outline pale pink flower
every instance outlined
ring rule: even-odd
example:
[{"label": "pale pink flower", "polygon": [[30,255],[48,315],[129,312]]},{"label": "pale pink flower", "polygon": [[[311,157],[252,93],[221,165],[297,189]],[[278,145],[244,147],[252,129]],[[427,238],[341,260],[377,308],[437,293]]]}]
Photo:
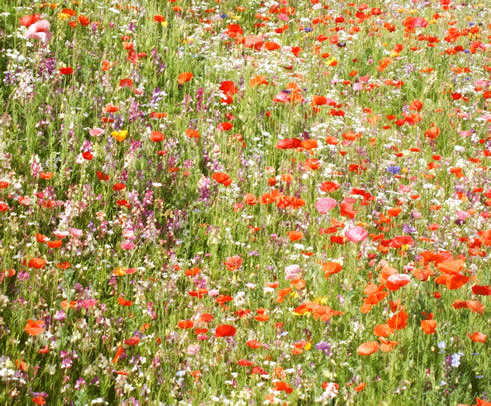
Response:
[{"label": "pale pink flower", "polygon": [[24,35],[26,39],[36,39],[41,41],[45,45],[48,43],[52,36],[52,34],[49,30],[51,26],[47,20],[39,20],[29,26],[27,30]]},{"label": "pale pink flower", "polygon": [[72,237],[76,238],[80,238],[83,234],[83,230],[74,228],[70,228],[70,233]]},{"label": "pale pink flower", "polygon": [[317,209],[320,214],[326,214],[337,205],[337,201],[334,199],[329,197],[327,198],[322,198],[318,200],[315,204],[316,209]]},{"label": "pale pink flower", "polygon": [[349,228],[345,233],[345,237],[350,241],[355,243],[364,241],[367,238],[368,234],[367,230],[360,226],[354,226],[356,227]]},{"label": "pale pink flower", "polygon": [[96,127],[89,130],[90,137],[91,136],[99,136],[104,133],[104,130],[100,128]]}]

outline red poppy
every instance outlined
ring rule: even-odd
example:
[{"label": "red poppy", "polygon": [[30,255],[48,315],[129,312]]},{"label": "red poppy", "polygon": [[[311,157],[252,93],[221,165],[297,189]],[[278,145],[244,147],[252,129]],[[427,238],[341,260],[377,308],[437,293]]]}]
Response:
[{"label": "red poppy", "polygon": [[162,132],[158,131],[152,131],[149,137],[149,139],[153,142],[160,142],[164,140],[165,138],[164,134]]},{"label": "red poppy", "polygon": [[132,79],[128,78],[125,78],[120,80],[119,85],[121,87],[127,87],[131,88],[133,86],[133,82]]},{"label": "red poppy", "polygon": [[302,232],[296,231],[290,231],[289,233],[288,231],[288,236],[291,241],[294,242],[302,239],[304,235]]},{"label": "red poppy", "polygon": [[238,269],[242,266],[243,260],[240,256],[234,256],[230,257],[227,257],[226,262],[225,260],[224,264],[230,272]]},{"label": "red poppy", "polygon": [[79,15],[77,19],[79,23],[83,26],[88,26],[90,23],[90,21],[88,17],[83,15]]},{"label": "red poppy", "polygon": [[129,339],[125,339],[124,342],[124,344],[131,346],[137,345],[140,341],[140,338],[138,336],[134,336]]},{"label": "red poppy", "polygon": [[379,349],[379,344],[376,342],[365,342],[358,347],[357,352],[359,355],[366,356],[370,355],[378,351]]},{"label": "red poppy", "polygon": [[122,306],[132,306],[133,302],[129,300],[123,299],[125,298],[120,297],[119,299],[118,297],[118,303]]},{"label": "red poppy", "polygon": [[235,38],[239,36],[243,35],[243,31],[240,25],[238,24],[229,24],[225,33],[231,38]]},{"label": "red poppy", "polygon": [[118,191],[123,190],[126,188],[126,185],[122,183],[118,183],[114,184],[112,188],[113,188],[114,191]]},{"label": "red poppy", "polygon": [[408,317],[407,313],[403,310],[398,313],[388,320],[387,324],[392,328],[396,330],[404,329],[407,325],[407,321]]},{"label": "red poppy", "polygon": [[40,320],[36,321],[32,320],[29,319],[24,329],[24,331],[28,334],[32,336],[36,336],[40,334],[45,331],[44,325],[44,321]]},{"label": "red poppy", "polygon": [[235,327],[231,325],[224,324],[222,325],[217,326],[215,333],[215,337],[230,337],[235,336],[236,332],[236,328]]},{"label": "red poppy", "polygon": [[434,320],[422,320],[421,323],[421,329],[427,334],[433,334],[436,332],[437,322]]},{"label": "red poppy", "polygon": [[284,391],[288,394],[292,393],[293,392],[293,388],[289,385],[286,383],[282,381],[278,381],[280,382],[275,382],[275,390],[280,391]]},{"label": "red poppy", "polygon": [[190,72],[183,72],[185,73],[181,73],[178,77],[178,81],[179,85],[183,85],[185,83],[191,81],[194,75]]},{"label": "red poppy", "polygon": [[182,329],[188,329],[193,328],[194,324],[192,320],[183,320],[178,322],[178,327]]},{"label": "red poppy", "polygon": [[33,24],[41,18],[41,15],[39,14],[34,14],[30,15],[26,15],[20,18],[20,24],[25,27],[28,27]]},{"label": "red poppy", "polygon": [[60,74],[65,75],[69,75],[73,73],[73,68],[71,67],[64,67],[59,69]]},{"label": "red poppy", "polygon": [[472,334],[468,333],[467,334],[468,337],[474,342],[478,342],[485,343],[487,339],[487,335],[480,332],[473,332]]},{"label": "red poppy", "polygon": [[232,180],[228,174],[221,172],[215,172],[214,174],[213,172],[212,178],[218,183],[222,184],[227,187],[231,185],[232,181]]},{"label": "red poppy", "polygon": [[486,296],[491,295],[491,289],[489,285],[474,285],[472,288],[472,290],[474,294]]},{"label": "red poppy", "polygon": [[32,399],[33,403],[39,406],[42,406],[46,404],[46,401],[44,397],[39,395],[38,396],[34,396]]},{"label": "red poppy", "polygon": [[244,46],[248,48],[254,48],[254,49],[259,51],[260,50],[264,43],[263,39],[260,37],[256,35],[249,35],[251,36],[246,37],[244,42]]},{"label": "red poppy", "polygon": [[40,258],[33,258],[29,260],[28,267],[36,269],[41,269],[45,267],[46,266],[46,262],[44,259]]}]

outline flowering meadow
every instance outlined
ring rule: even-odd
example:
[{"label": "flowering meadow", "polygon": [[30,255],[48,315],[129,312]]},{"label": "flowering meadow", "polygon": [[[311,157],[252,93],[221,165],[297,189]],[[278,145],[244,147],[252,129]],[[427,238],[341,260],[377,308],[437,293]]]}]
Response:
[{"label": "flowering meadow", "polygon": [[0,220],[0,405],[350,405],[383,406],[414,405],[491,406],[491,8],[486,0],[368,0],[355,2],[328,0],[144,0],[38,1],[0,0]]}]

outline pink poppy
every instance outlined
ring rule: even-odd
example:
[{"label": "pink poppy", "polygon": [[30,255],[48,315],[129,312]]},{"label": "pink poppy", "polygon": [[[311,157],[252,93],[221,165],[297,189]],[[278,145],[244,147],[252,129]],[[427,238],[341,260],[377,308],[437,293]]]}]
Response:
[{"label": "pink poppy", "polygon": [[327,197],[329,198],[322,198],[318,200],[315,204],[315,206],[317,210],[320,214],[326,214],[335,207],[336,207],[337,203],[336,199],[331,198]]},{"label": "pink poppy", "polygon": [[360,226],[357,226],[350,228],[345,232],[345,236],[349,241],[354,242],[361,242],[365,240],[367,238],[368,234],[367,230]]},{"label": "pink poppy", "polygon": [[49,30],[51,26],[47,20],[39,20],[30,25],[24,35],[26,39],[37,39],[41,41],[45,45],[48,43],[52,36],[52,34]]}]

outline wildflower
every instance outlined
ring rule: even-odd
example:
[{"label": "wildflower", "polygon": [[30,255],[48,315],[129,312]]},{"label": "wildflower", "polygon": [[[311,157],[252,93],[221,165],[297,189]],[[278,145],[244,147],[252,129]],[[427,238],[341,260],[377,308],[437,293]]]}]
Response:
[{"label": "wildflower", "polygon": [[356,227],[349,228],[345,233],[345,237],[350,241],[355,243],[364,241],[367,237],[369,232],[362,227],[360,226],[354,226]]},{"label": "wildflower", "polygon": [[45,267],[46,266],[46,262],[44,259],[40,258],[33,258],[29,261],[28,266],[28,267],[36,269],[41,269]]},{"label": "wildflower", "polygon": [[215,337],[230,337],[235,336],[236,332],[236,328],[230,325],[223,324],[218,326],[217,327],[215,331]]},{"label": "wildflower", "polygon": [[335,207],[337,206],[337,202],[335,199],[331,198],[320,198],[315,204],[315,206],[317,210],[320,214],[326,214]]},{"label": "wildflower", "polygon": [[366,356],[370,355],[378,351],[379,349],[379,344],[376,342],[365,342],[358,347],[357,352],[359,355]]},{"label": "wildflower", "polygon": [[468,333],[467,334],[468,337],[474,342],[478,342],[485,343],[487,339],[487,335],[483,333],[479,332],[473,332],[472,334]]},{"label": "wildflower", "polygon": [[123,142],[126,138],[128,134],[128,131],[126,130],[121,130],[119,131],[112,131],[111,134],[118,142]]},{"label": "wildflower", "polygon": [[32,336],[36,336],[40,334],[45,331],[44,325],[44,321],[40,320],[36,321],[29,319],[27,322],[26,326],[24,327],[24,331],[28,334]]},{"label": "wildflower", "polygon": [[187,82],[191,81],[194,75],[190,72],[186,72],[179,74],[178,79],[179,86],[180,85],[182,85]]},{"label": "wildflower", "polygon": [[59,69],[59,73],[65,76],[69,75],[73,73],[73,68],[71,67],[64,67]]},{"label": "wildflower", "polygon": [[459,352],[451,355],[450,360],[450,365],[454,368],[456,368],[460,366],[460,360],[464,355],[464,353],[460,352]]},{"label": "wildflower", "polygon": [[434,320],[422,320],[421,323],[421,329],[427,334],[431,334],[435,333],[437,325],[437,322]]},{"label": "wildflower", "polygon": [[29,25],[27,30],[24,35],[26,39],[35,39],[40,40],[43,45],[46,45],[52,37],[53,34],[49,31],[51,26],[47,20],[38,20]]}]

